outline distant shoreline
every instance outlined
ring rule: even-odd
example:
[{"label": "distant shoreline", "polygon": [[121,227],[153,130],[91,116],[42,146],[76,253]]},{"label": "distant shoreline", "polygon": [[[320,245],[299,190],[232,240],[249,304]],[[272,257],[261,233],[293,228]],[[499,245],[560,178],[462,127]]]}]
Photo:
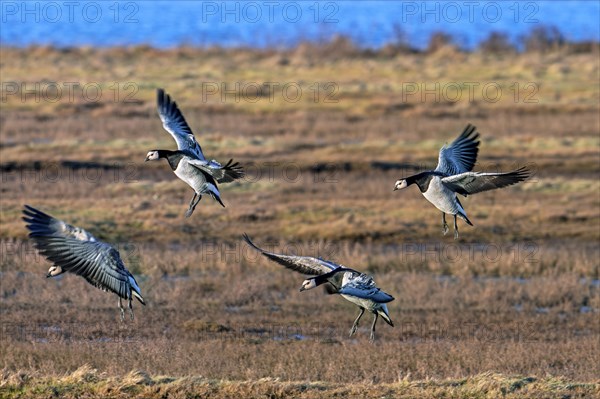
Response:
[{"label": "distant shoreline", "polygon": [[541,25],[532,29],[528,34],[521,37],[518,42],[511,41],[507,34],[500,32],[491,32],[488,37],[472,49],[461,45],[458,39],[451,34],[440,31],[433,32],[426,46],[422,48],[411,44],[407,41],[400,38],[388,42],[382,46],[372,47],[362,45],[349,36],[338,34],[327,40],[322,41],[302,40],[291,46],[269,46],[265,47],[244,45],[232,46],[214,44],[210,45],[198,45],[186,43],[165,47],[142,43],[132,44],[97,45],[82,44],[78,45],[60,45],[37,43],[25,45],[17,45],[0,42],[0,48],[22,50],[34,48],[44,48],[61,50],[82,49],[87,48],[103,50],[120,49],[151,49],[159,51],[165,51],[181,49],[192,49],[202,51],[245,51],[286,53],[309,49],[315,51],[321,50],[342,53],[346,56],[365,56],[392,55],[404,53],[423,54],[432,53],[444,47],[449,47],[459,52],[468,53],[480,52],[489,53],[515,53],[544,52],[562,50],[567,50],[578,53],[596,52],[600,50],[600,40],[568,40],[557,27]]}]

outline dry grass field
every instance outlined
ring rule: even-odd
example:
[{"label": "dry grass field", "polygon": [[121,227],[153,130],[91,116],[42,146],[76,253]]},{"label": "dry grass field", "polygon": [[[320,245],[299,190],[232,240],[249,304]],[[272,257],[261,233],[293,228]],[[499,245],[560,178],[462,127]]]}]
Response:
[{"label": "dry grass field", "polygon": [[[598,52],[553,51],[510,54],[465,53],[445,46],[432,53],[357,53],[339,43],[331,48],[302,45],[290,51],[257,50],[117,48],[103,49],[1,48],[2,92],[0,119],[0,279],[1,353],[0,398],[84,397],[313,398],[498,398],[600,398],[600,246],[600,137]],[[74,275],[45,279],[48,263],[30,246],[20,213],[26,203],[82,227],[116,246],[139,283],[148,306],[134,304],[136,319],[120,323],[116,296],[103,293]],[[395,180],[436,164],[439,147],[457,136],[468,122],[478,126],[482,139],[476,170],[505,171],[528,164],[536,175],[523,184],[461,200],[475,226],[460,224],[460,240],[441,234],[440,213],[423,198],[416,187],[392,193]],[[261,258],[241,241],[243,231],[267,249],[328,258],[373,275],[379,286],[397,299],[388,305],[395,328],[378,322],[376,343],[368,343],[370,316],[366,316],[354,338],[346,337],[358,308],[320,290],[297,292],[303,278]],[[208,157],[226,162],[230,157],[246,166],[247,178],[220,188],[226,208],[205,197],[189,220],[182,217],[193,192],[173,175],[166,163],[143,163],[147,150],[176,147],[155,113],[155,89],[162,86],[175,98]]]}]

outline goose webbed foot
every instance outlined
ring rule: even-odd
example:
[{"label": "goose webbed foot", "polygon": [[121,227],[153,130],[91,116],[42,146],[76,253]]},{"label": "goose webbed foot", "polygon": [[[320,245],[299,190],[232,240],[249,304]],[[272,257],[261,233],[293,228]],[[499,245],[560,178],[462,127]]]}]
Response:
[{"label": "goose webbed foot", "polygon": [[193,208],[188,208],[188,209],[185,213],[184,215],[186,219],[187,218],[188,218],[193,214],[194,210]]},{"label": "goose webbed foot", "polygon": [[358,316],[354,322],[349,334],[349,337],[351,337],[356,333],[359,323],[360,318],[361,318],[364,313],[365,309],[363,308],[361,308],[361,310]]},{"label": "goose webbed foot", "polygon": [[[185,214],[185,217],[188,218],[192,215],[196,207],[200,201],[202,197],[201,195],[197,195],[195,192],[194,195],[191,201],[188,209]],[[197,199],[196,200],[196,201],[193,200]]]}]

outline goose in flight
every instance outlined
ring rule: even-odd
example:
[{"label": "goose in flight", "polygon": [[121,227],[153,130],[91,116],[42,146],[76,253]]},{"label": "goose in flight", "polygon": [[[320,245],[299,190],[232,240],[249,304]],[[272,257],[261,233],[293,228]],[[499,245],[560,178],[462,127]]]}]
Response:
[{"label": "goose in flight", "polygon": [[207,161],[200,147],[177,105],[163,89],[157,89],[157,103],[158,113],[164,128],[176,141],[178,150],[174,151],[168,150],[152,150],[148,152],[145,161],[159,160],[163,158],[167,160],[169,165],[177,177],[186,183],[195,191],[185,214],[185,218],[191,216],[203,195],[209,195],[224,207],[218,188],[217,183],[227,183],[242,178],[244,174],[243,168],[237,163],[230,161],[224,166],[215,160]]},{"label": "goose in flight", "polygon": [[479,141],[475,126],[469,124],[458,138],[448,146],[443,146],[439,153],[438,165],[435,170],[422,172],[412,176],[396,181],[394,191],[403,189],[413,184],[417,185],[425,198],[442,212],[443,235],[447,234],[449,229],[445,217],[447,213],[454,216],[454,238],[458,240],[459,232],[457,222],[457,216],[470,225],[473,225],[467,216],[465,211],[456,194],[466,196],[489,190],[505,187],[526,180],[531,174],[527,166],[507,173],[494,173],[472,172],[477,157]]},{"label": "goose in flight", "polygon": [[92,285],[107,292],[112,292],[118,295],[118,304],[121,314],[121,320],[124,321],[124,310],[121,299],[127,299],[131,318],[134,318],[132,303],[133,297],[137,298],[141,303],[145,305],[140,289],[133,275],[126,269],[118,251],[110,245],[100,241],[84,229],[70,225],[30,206],[25,205],[23,212],[27,228],[30,232],[29,236],[34,242],[36,247],[53,265],[49,269],[46,277],[53,277],[68,271],[84,278]]},{"label": "goose in flight", "polygon": [[309,290],[325,283],[328,294],[339,294],[360,308],[360,313],[354,322],[350,331],[350,338],[356,332],[360,319],[366,310],[374,314],[374,319],[371,327],[370,340],[372,343],[375,338],[375,327],[379,315],[393,328],[393,323],[389,315],[386,303],[391,302],[394,298],[377,287],[372,277],[352,269],[318,258],[303,256],[286,255],[273,253],[261,249],[252,242],[248,235],[243,234],[243,238],[247,244],[269,259],[289,269],[307,275],[314,276],[303,281],[300,291]]}]

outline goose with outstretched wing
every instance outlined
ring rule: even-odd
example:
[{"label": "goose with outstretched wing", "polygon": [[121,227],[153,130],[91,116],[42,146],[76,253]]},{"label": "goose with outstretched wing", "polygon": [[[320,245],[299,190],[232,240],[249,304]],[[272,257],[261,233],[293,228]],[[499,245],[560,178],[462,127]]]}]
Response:
[{"label": "goose with outstretched wing", "polygon": [[98,240],[91,234],[81,228],[73,226],[51,216],[31,206],[25,205],[23,212],[29,235],[38,251],[54,265],[48,269],[47,277],[52,277],[68,272],[81,276],[90,284],[102,290],[115,293],[118,297],[118,305],[121,312],[121,320],[125,319],[121,299],[127,299],[131,317],[133,320],[132,298],[136,298],[145,305],[140,289],[133,275],[126,269],[118,251],[110,245]]},{"label": "goose with outstretched wing", "polygon": [[394,298],[377,287],[371,276],[329,261],[314,257],[278,254],[264,250],[253,243],[248,235],[244,234],[243,238],[247,244],[269,259],[289,269],[307,275],[314,276],[303,281],[300,291],[308,290],[326,283],[327,293],[340,295],[360,308],[360,313],[354,322],[350,331],[350,337],[356,332],[360,320],[366,309],[374,315],[370,336],[372,342],[375,338],[375,328],[378,317],[381,316],[389,325],[394,326],[385,303],[392,302]]},{"label": "goose with outstretched wing", "polygon": [[164,128],[173,137],[177,144],[178,150],[152,150],[148,152],[145,161],[152,161],[165,158],[177,177],[186,183],[195,191],[185,215],[187,217],[191,216],[203,195],[208,195],[224,207],[217,183],[228,183],[244,177],[244,169],[237,163],[230,160],[225,166],[214,160],[207,161],[199,144],[177,105],[163,89],[157,89],[157,109]]},{"label": "goose with outstretched wing", "polygon": [[467,216],[466,212],[458,198],[457,193],[465,196],[480,192],[505,187],[526,180],[530,175],[529,169],[524,167],[514,171],[505,173],[493,173],[471,172],[477,160],[479,141],[479,135],[475,126],[468,124],[459,137],[448,146],[443,146],[439,153],[438,164],[435,170],[426,171],[396,181],[394,191],[403,189],[413,184],[417,185],[425,198],[442,212],[442,219],[443,235],[447,234],[449,229],[446,220],[446,213],[454,216],[454,238],[457,239],[459,235],[457,217],[462,219],[469,225],[473,225]]}]

